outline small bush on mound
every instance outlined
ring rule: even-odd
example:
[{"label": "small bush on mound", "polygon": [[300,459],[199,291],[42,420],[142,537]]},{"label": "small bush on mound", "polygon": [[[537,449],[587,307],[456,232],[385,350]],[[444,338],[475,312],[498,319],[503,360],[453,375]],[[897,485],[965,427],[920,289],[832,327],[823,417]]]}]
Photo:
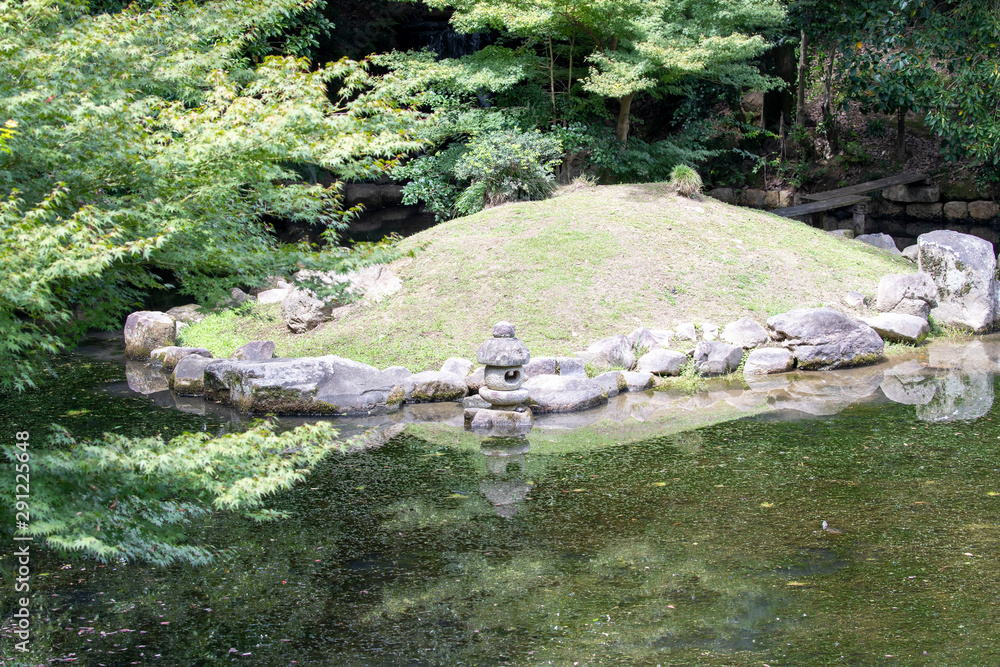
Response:
[{"label": "small bush on mound", "polygon": [[455,208],[460,214],[467,215],[477,212],[486,207],[513,201],[545,199],[555,190],[554,167],[561,161],[562,149],[559,140],[536,131],[523,133],[508,130],[484,133],[473,139],[455,167],[455,176],[462,180],[469,180],[472,184],[456,199]]},{"label": "small bush on mound", "polygon": [[686,165],[678,165],[671,171],[670,178],[670,184],[681,196],[690,197],[700,193],[703,185],[700,175],[692,168]]}]

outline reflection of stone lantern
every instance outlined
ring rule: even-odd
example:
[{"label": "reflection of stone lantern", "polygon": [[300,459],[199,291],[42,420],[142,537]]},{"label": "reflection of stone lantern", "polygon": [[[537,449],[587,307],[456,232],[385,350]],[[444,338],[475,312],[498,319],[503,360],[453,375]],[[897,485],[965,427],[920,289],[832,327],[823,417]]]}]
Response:
[{"label": "reflection of stone lantern", "polygon": [[474,432],[506,436],[522,435],[530,431],[532,424],[532,414],[524,405],[529,397],[529,392],[521,387],[524,380],[523,367],[530,359],[530,353],[521,341],[514,337],[514,327],[511,323],[501,322],[494,325],[492,338],[483,343],[477,354],[478,363],[484,364],[484,386],[479,389],[480,397],[490,404],[491,409],[479,409],[472,420],[471,426]]},{"label": "reflection of stone lantern", "polygon": [[525,455],[531,446],[525,437],[504,437],[490,436],[483,439],[481,450],[487,461],[487,468],[493,476],[480,482],[480,491],[494,507],[497,514],[502,517],[507,518],[514,516],[530,491],[531,484],[520,479],[508,470],[508,465],[512,463],[517,464],[520,474],[525,473]]}]

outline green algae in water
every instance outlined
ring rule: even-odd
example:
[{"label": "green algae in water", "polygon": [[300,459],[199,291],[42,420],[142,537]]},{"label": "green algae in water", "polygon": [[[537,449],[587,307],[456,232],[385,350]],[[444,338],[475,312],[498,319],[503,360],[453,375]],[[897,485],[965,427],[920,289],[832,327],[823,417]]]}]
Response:
[{"label": "green algae in water", "polygon": [[198,529],[196,540],[228,548],[226,555],[207,567],[108,565],[38,554],[39,657],[77,655],[89,664],[161,661],[167,664],[209,664],[239,658],[252,664],[423,665],[818,665],[837,664],[976,665],[997,663],[1000,524],[1000,431],[995,408],[973,421],[930,421],[934,407],[882,403],[855,406],[835,416],[793,421],[743,420],[631,443],[506,456],[502,461],[448,442],[404,434],[378,450],[326,459],[305,483],[275,498],[272,507],[290,512],[290,519],[262,526],[234,516],[216,515]]}]

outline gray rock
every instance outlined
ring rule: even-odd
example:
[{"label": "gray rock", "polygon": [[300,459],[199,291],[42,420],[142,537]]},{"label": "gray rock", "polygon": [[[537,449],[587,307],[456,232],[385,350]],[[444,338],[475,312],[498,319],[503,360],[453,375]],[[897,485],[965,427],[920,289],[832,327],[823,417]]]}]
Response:
[{"label": "gray rock", "polygon": [[991,243],[973,236],[945,230],[939,230],[922,235],[918,238],[920,271],[930,275],[938,290],[938,305],[930,311],[937,323],[981,333],[990,331],[996,319],[996,260]]},{"label": "gray rock", "polygon": [[883,341],[871,327],[831,308],[797,309],[771,318],[766,322],[772,338],[791,350],[799,368],[805,370],[830,370],[843,367],[873,363],[881,357],[884,346]]},{"label": "gray rock", "polygon": [[903,249],[901,253],[903,257],[915,263],[918,261],[919,251],[919,247],[916,243]]},{"label": "gray rock", "polygon": [[743,359],[743,350],[741,346],[732,345],[719,341],[701,341],[696,345],[693,357],[696,372],[703,376],[710,376],[723,375],[736,371]]},{"label": "gray rock", "polygon": [[828,231],[828,234],[841,237],[847,239],[851,239],[855,238],[853,230],[847,229],[834,229]]},{"label": "gray rock", "polygon": [[397,385],[402,386],[405,379],[413,375],[411,371],[405,367],[401,366],[391,366],[383,370],[383,373],[394,381]]},{"label": "gray rock", "polygon": [[949,220],[960,220],[969,217],[968,204],[962,201],[952,201],[944,204],[943,211],[945,218]]},{"label": "gray rock", "polygon": [[228,302],[229,305],[241,305],[250,299],[249,295],[241,289],[235,287],[230,290]]},{"label": "gray rock", "polygon": [[251,341],[234,351],[230,359],[246,361],[261,361],[273,358],[276,347],[276,344],[272,341]]},{"label": "gray rock", "polygon": [[620,392],[628,391],[628,385],[624,375],[621,371],[610,371],[596,376],[593,380],[600,386],[608,398],[616,397]]},{"label": "gray rock", "polygon": [[460,400],[465,397],[468,389],[464,376],[453,373],[438,371],[427,371],[411,375],[403,380],[404,401],[415,403],[453,401]]},{"label": "gray rock", "polygon": [[995,245],[994,247],[1000,246],[1000,232],[993,228],[980,226],[975,226],[970,229],[968,233],[979,238],[981,238]]},{"label": "gray rock", "polygon": [[790,350],[783,348],[758,348],[750,352],[744,364],[743,372],[745,376],[757,376],[791,371],[794,367],[795,361]]},{"label": "gray rock", "polygon": [[970,374],[951,371],[933,378],[936,389],[934,396],[927,404],[916,406],[917,419],[932,422],[971,421],[982,417],[989,413],[994,401],[994,388],[993,375],[989,373],[974,373]]},{"label": "gray rock", "polygon": [[165,313],[157,311],[140,311],[131,313],[127,318],[124,329],[125,349],[126,359],[148,359],[153,349],[175,345],[175,322],[173,318]]},{"label": "gray rock", "polygon": [[582,355],[587,360],[596,365],[607,367],[619,367],[628,370],[634,367],[637,361],[631,345],[625,335],[617,335],[600,340],[590,345]]},{"label": "gray rock", "polygon": [[374,303],[380,302],[399,291],[403,286],[400,280],[386,265],[373,265],[347,274],[349,285],[348,291],[355,299],[362,299],[367,302]]},{"label": "gray rock", "polygon": [[862,310],[866,309],[869,304],[869,299],[862,293],[853,290],[846,293],[842,299],[845,304],[846,305],[852,308]]},{"label": "gray rock", "polygon": [[479,389],[485,385],[485,367],[480,367],[465,377],[466,385],[470,393],[478,393]]},{"label": "gray rock", "polygon": [[926,320],[932,308],[938,305],[937,297],[939,292],[930,274],[919,272],[910,274],[888,274],[880,280],[877,292],[876,303],[877,309],[884,313],[889,312],[915,316]]},{"label": "gray rock", "polygon": [[585,362],[582,358],[576,357],[558,357],[556,360],[558,368],[558,374],[562,376],[568,376],[587,377]]},{"label": "gray rock", "polygon": [[744,317],[727,325],[722,333],[721,338],[724,342],[747,349],[758,347],[765,344],[770,340],[766,329],[761,325],[748,317]]},{"label": "gray rock", "polygon": [[765,208],[765,206],[767,195],[765,191],[757,189],[745,189],[740,198],[740,203],[742,206],[759,209]]},{"label": "gray rock", "polygon": [[204,376],[206,367],[215,360],[211,356],[189,355],[181,359],[173,370],[169,383],[171,391],[183,396],[201,396],[204,392]]},{"label": "gray rock", "polygon": [[893,239],[890,235],[882,233],[874,234],[863,234],[856,237],[856,240],[890,252],[892,254],[901,255]]},{"label": "gray rock", "polygon": [[205,348],[191,347],[166,346],[154,349],[150,353],[151,360],[155,362],[159,362],[163,370],[166,372],[172,371],[177,365],[180,360],[189,355],[196,354],[206,357],[211,358],[212,356],[211,352]]},{"label": "gray rock", "polygon": [[296,288],[290,292],[281,302],[281,313],[286,326],[294,333],[299,334],[311,330],[329,318],[333,309],[332,305],[326,303],[315,296],[311,290]]},{"label": "gray rock", "polygon": [[556,358],[552,357],[534,357],[528,364],[523,367],[522,373],[525,380],[541,375],[555,375],[558,371],[558,366]]},{"label": "gray rock", "polygon": [[626,383],[629,392],[639,392],[646,391],[653,388],[656,384],[654,375],[647,372],[641,372],[623,371],[622,375]]},{"label": "gray rock", "polygon": [[530,393],[529,404],[532,410],[539,413],[576,411],[589,409],[605,403],[607,398],[601,386],[593,380],[585,377],[542,375],[527,381],[523,385]]},{"label": "gray rock", "polygon": [[643,355],[638,361],[638,371],[645,373],[651,373],[656,375],[669,376],[679,376],[683,368],[689,361],[687,356],[680,352],[662,349],[657,349]]},{"label": "gray rock", "polygon": [[452,357],[446,360],[440,370],[443,372],[453,373],[464,378],[470,373],[473,367],[473,362],[465,359]]},{"label": "gray rock", "polygon": [[189,304],[168,309],[165,314],[173,318],[176,322],[180,322],[190,324],[202,321],[206,317],[201,311],[201,307],[196,304]]},{"label": "gray rock", "polygon": [[930,220],[940,218],[943,213],[943,208],[941,203],[928,203],[926,204],[907,204],[906,209],[907,215],[914,218],[925,220]]},{"label": "gray rock", "polygon": [[979,200],[968,203],[968,210],[969,216],[976,220],[986,220],[994,218],[1000,215],[1000,206],[996,202]]},{"label": "gray rock", "polygon": [[914,344],[919,344],[924,340],[930,331],[930,327],[927,320],[916,316],[897,313],[882,313],[874,317],[862,318],[864,322],[873,328],[884,340]]},{"label": "gray rock", "polygon": [[259,292],[257,295],[257,302],[260,304],[280,303],[292,291],[288,288],[277,288]]},{"label": "gray rock", "polygon": [[928,186],[896,185],[883,189],[882,194],[883,198],[890,201],[906,203],[933,203],[939,201],[940,197],[940,188],[936,186]]},{"label": "gray rock", "polygon": [[217,360],[207,365],[205,372],[205,394],[207,398],[226,403],[249,413],[357,415],[382,414],[399,408],[403,400],[403,391],[390,376],[371,366],[332,355],[327,356],[255,361]]},{"label": "gray rock", "polygon": [[479,348],[477,354],[477,360],[480,364],[505,367],[522,366],[530,362],[530,352],[519,339],[510,337],[487,339]]},{"label": "gray rock", "polygon": [[663,347],[669,347],[673,337],[673,332],[671,331],[659,329],[648,330],[655,340]]},{"label": "gray rock", "polygon": [[678,340],[696,342],[698,338],[696,329],[694,323],[687,323],[679,325],[675,329],[675,335]]},{"label": "gray rock", "polygon": [[648,328],[641,327],[636,329],[627,336],[627,340],[632,347],[634,351],[642,350],[649,351],[660,348],[661,344],[657,338]]},{"label": "gray rock", "polygon": [[726,187],[722,188],[716,188],[709,191],[708,196],[728,204],[736,204],[738,200],[738,192],[732,188]]},{"label": "gray rock", "polygon": [[706,341],[714,341],[719,339],[719,328],[717,325],[710,323],[701,323],[702,339]]},{"label": "gray rock", "polygon": [[140,394],[147,395],[169,390],[169,376],[163,373],[159,368],[147,363],[131,360],[126,362],[126,381],[129,389]]}]

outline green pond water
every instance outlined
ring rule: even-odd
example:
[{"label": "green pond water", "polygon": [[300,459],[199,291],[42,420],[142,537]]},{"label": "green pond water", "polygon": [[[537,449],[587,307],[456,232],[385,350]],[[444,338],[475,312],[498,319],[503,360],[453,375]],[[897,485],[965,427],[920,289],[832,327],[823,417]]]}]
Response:
[{"label": "green pond water", "polygon": [[[224,550],[211,565],[155,567],[141,563],[107,563],[33,548],[34,665],[56,658],[84,665],[650,665],[1000,665],[1000,423],[992,373],[939,377],[938,391],[952,382],[969,411],[953,410],[931,422],[923,406],[894,403],[879,394],[829,417],[774,411],[690,430],[619,440],[612,431],[565,432],[558,440],[539,432],[509,447],[481,448],[481,439],[450,426],[411,425],[377,449],[325,458],[305,483],[274,497],[267,506],[289,512],[287,520],[263,524],[220,512],[190,526],[188,539]],[[0,411],[3,433],[28,428],[38,434],[53,420],[86,437],[110,430],[131,435],[242,428],[231,413],[165,408],[124,388],[123,365],[99,346],[63,362],[58,383],[6,402]],[[13,544],[9,527],[4,534],[2,665],[16,664],[9,636]]]}]

